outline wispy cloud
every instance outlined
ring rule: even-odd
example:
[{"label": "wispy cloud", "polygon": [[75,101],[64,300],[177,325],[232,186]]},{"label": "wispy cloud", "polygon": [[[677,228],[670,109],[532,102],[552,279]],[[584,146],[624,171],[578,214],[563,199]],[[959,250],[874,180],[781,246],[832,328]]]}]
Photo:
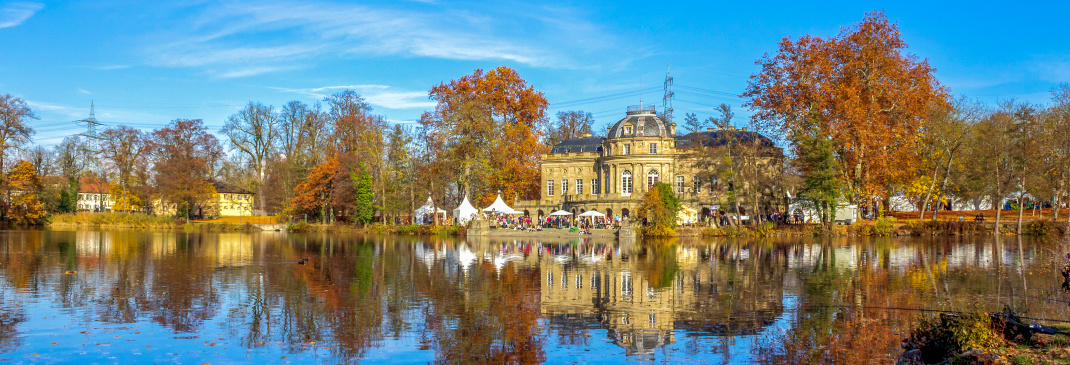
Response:
[{"label": "wispy cloud", "polygon": [[156,36],[162,41],[150,50],[154,64],[172,67],[201,67],[216,75],[249,76],[230,68],[250,69],[261,68],[267,72],[283,70],[300,62],[327,57],[355,58],[383,56],[420,57],[454,60],[491,60],[510,61],[538,67],[579,67],[582,58],[610,47],[614,40],[598,27],[565,9],[532,8],[519,10],[504,6],[508,10],[480,9],[452,9],[441,6],[413,6],[403,9],[367,5],[321,2],[255,1],[237,0],[203,7],[195,18],[182,24],[183,28],[172,34]]},{"label": "wispy cloud", "polygon": [[363,97],[370,105],[391,109],[433,108],[437,103],[429,100],[427,92],[421,91],[397,91],[386,85],[366,84],[364,85],[346,85],[296,89],[286,88],[275,88],[281,91],[302,94],[314,99],[322,99],[335,92],[346,90],[354,90]]},{"label": "wispy cloud", "polygon": [[89,95],[93,94],[91,92],[87,90],[82,88],[78,88],[77,90],[78,92],[87,95]]},{"label": "wispy cloud", "polygon": [[45,6],[40,3],[16,2],[0,7],[0,29],[18,26],[31,17]]}]

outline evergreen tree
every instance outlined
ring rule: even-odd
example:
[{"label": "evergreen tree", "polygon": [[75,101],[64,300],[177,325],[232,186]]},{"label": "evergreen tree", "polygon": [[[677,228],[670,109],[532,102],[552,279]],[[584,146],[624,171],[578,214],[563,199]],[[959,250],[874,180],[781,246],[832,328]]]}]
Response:
[{"label": "evergreen tree", "polygon": [[355,200],[355,204],[354,221],[362,225],[366,225],[372,221],[374,212],[372,185],[371,178],[365,169],[361,169],[360,173],[353,171],[350,176],[354,184]]}]

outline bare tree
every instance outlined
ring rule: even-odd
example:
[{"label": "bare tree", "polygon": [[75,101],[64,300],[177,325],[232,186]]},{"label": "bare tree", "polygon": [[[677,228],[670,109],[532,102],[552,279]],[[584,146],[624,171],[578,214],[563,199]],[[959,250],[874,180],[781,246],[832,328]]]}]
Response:
[{"label": "bare tree", "polygon": [[[274,148],[274,142],[279,134],[279,117],[275,113],[272,107],[258,103],[250,102],[244,109],[229,118],[220,132],[228,137],[231,150],[237,150],[246,155],[255,172],[258,197],[263,197],[263,184],[267,159]],[[257,207],[261,207],[261,198],[254,201]]]},{"label": "bare tree", "polygon": [[[19,148],[31,140],[34,131],[28,124],[30,119],[39,119],[22,99],[8,94],[0,95],[0,180],[0,184],[6,192],[6,201],[10,202],[10,190],[6,181],[6,171],[4,171],[4,164],[8,148]],[[7,217],[7,204],[4,204],[4,217]]]},{"label": "bare tree", "polygon": [[547,143],[551,147],[564,140],[579,138],[581,135],[591,133],[594,121],[593,115],[589,112],[577,111],[563,111],[557,113],[557,121],[549,124],[547,134]]}]

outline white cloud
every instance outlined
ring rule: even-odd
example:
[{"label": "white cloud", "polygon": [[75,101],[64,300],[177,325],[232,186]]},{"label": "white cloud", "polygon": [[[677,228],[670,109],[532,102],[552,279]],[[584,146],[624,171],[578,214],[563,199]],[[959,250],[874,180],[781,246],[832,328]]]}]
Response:
[{"label": "white cloud", "polygon": [[214,72],[215,75],[224,78],[230,78],[243,77],[281,71],[296,69],[296,67],[285,67],[263,66],[252,66],[254,67],[249,67],[223,70],[225,71]]},{"label": "white cloud", "polygon": [[18,26],[44,7],[42,3],[37,3],[17,2],[15,3],[11,3],[1,8],[0,9],[0,29]]},{"label": "white cloud", "polygon": [[80,93],[87,95],[91,95],[92,93],[90,91],[80,88],[79,88],[76,90]]},{"label": "white cloud", "polygon": [[428,99],[428,93],[424,91],[395,91],[388,85],[366,84],[364,85],[346,85],[299,89],[275,88],[281,91],[302,94],[315,99],[322,99],[329,95],[342,90],[354,90],[363,97],[371,105],[389,109],[400,109],[433,108],[437,103]]},{"label": "white cloud", "polygon": [[346,3],[235,0],[203,7],[195,18],[181,23],[174,33],[157,35],[150,50],[154,64],[171,67],[198,67],[220,76],[238,77],[247,75],[226,70],[238,65],[243,69],[259,69],[269,72],[295,68],[298,63],[305,67],[311,60],[332,56],[350,58],[385,56],[422,57],[455,60],[488,60],[509,61],[540,67],[575,67],[592,62],[584,56],[604,54],[602,50],[612,46],[613,40],[593,24],[572,14],[568,9],[512,8],[527,5],[503,6],[506,10],[496,11],[482,6],[478,11],[445,9],[441,6],[419,6],[402,9]]}]

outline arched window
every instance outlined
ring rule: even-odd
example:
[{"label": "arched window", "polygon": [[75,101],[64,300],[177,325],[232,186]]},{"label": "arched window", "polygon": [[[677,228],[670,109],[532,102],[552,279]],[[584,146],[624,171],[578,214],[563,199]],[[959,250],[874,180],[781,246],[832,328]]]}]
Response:
[{"label": "arched window", "polygon": [[659,181],[659,175],[657,170],[650,170],[647,175],[647,179],[648,189],[653,185]]},{"label": "arched window", "polygon": [[622,195],[630,195],[632,192],[632,174],[629,170],[625,170],[622,174]]}]

